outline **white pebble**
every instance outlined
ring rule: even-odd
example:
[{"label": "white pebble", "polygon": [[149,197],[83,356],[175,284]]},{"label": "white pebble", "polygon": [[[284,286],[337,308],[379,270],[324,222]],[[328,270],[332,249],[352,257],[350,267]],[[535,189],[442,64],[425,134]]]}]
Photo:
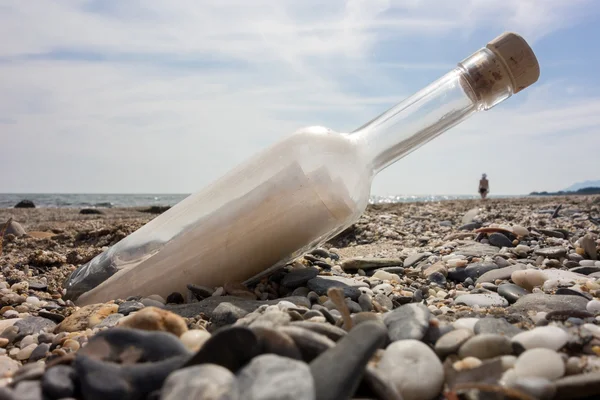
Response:
[{"label": "white pebble", "polygon": [[388,295],[392,293],[393,289],[392,285],[386,283],[382,283],[374,287],[373,290],[374,294],[383,294],[387,296]]},{"label": "white pebble", "polygon": [[26,303],[30,304],[34,306],[40,306],[40,301],[37,297],[33,296],[30,296],[26,298]]},{"label": "white pebble", "polygon": [[474,328],[475,324],[480,320],[477,318],[461,318],[457,320],[452,324],[455,329],[467,329],[471,331],[472,332],[474,332]]},{"label": "white pebble", "polygon": [[530,247],[526,245],[520,244],[515,247],[515,251],[518,253],[527,253],[530,251]]},{"label": "white pebble", "polygon": [[396,274],[393,274],[386,271],[381,270],[377,270],[373,275],[373,278],[384,280],[400,282],[401,281],[400,277]]},{"label": "white pebble", "polygon": [[529,234],[529,233],[528,229],[519,225],[515,225],[511,227],[513,232],[514,233],[519,236],[528,236]]},{"label": "white pebble", "polygon": [[554,380],[563,376],[565,372],[565,367],[563,359],[559,354],[552,350],[544,348],[535,348],[526,351],[519,356],[515,365],[515,371],[518,376],[526,376],[541,377],[550,380]]},{"label": "white pebble", "polygon": [[545,273],[539,270],[533,269],[529,269],[525,270],[518,270],[513,272],[511,276],[511,280],[519,286],[528,290],[532,290],[534,287],[541,286],[548,278]]},{"label": "white pebble", "polygon": [[516,364],[517,357],[512,355],[505,355],[500,357],[500,362],[501,360],[503,370],[506,371],[512,368],[514,368],[515,362]]},{"label": "white pebble", "polygon": [[595,299],[593,299],[588,302],[586,306],[587,311],[594,314],[599,313],[600,313],[600,301]]},{"label": "white pebble", "polygon": [[390,383],[394,385],[404,400],[430,400],[436,398],[441,390],[444,382],[444,372],[443,367],[438,357],[430,347],[417,340],[409,339],[394,342],[387,347],[377,367],[382,374]]},{"label": "white pebble", "polygon": [[512,341],[520,343],[525,349],[542,348],[550,349],[556,351],[563,347],[568,342],[568,334],[562,329],[556,326],[550,325],[549,326],[537,327],[531,330],[520,333],[516,335],[512,338]]},{"label": "white pebble", "polygon": [[211,337],[210,333],[204,330],[200,329],[193,329],[187,331],[180,336],[181,341],[189,350],[194,351],[198,351],[207,340]]},{"label": "white pebble", "polygon": [[18,317],[19,313],[18,311],[14,310],[8,310],[4,312],[3,317],[8,319],[9,318],[13,318]]},{"label": "white pebble", "polygon": [[284,300],[279,302],[278,303],[277,305],[280,310],[284,311],[291,308],[291,309],[295,309],[299,307],[294,304],[294,303],[287,301]]},{"label": "white pebble", "polygon": [[22,349],[32,344],[37,343],[36,339],[35,337],[31,335],[26,335],[21,341],[19,345],[20,348]]},{"label": "white pebble", "polygon": [[469,356],[461,360],[457,361],[453,364],[453,368],[458,371],[466,370],[476,368],[480,366],[481,366],[482,362],[479,358]]},{"label": "white pebble", "polygon": [[582,266],[595,266],[595,261],[593,260],[581,260],[580,262],[579,260],[579,265]]},{"label": "white pebble", "polygon": [[166,300],[161,296],[157,294],[152,294],[154,295],[147,296],[146,298],[157,301],[163,304],[163,305],[166,304]]},{"label": "white pebble", "polygon": [[582,325],[582,327],[585,331],[586,330],[599,340],[600,338],[600,326],[588,323],[586,323]]},{"label": "white pebble", "polygon": [[37,344],[31,344],[26,347],[20,350],[16,355],[16,359],[19,360],[24,360],[28,359],[33,351],[37,346]]}]

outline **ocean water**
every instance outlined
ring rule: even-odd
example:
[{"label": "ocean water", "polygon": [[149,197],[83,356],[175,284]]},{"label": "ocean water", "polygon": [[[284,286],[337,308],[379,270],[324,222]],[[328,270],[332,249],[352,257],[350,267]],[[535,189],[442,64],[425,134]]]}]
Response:
[{"label": "ocean water", "polygon": [[[190,194],[65,194],[61,193],[53,194],[6,194],[0,193],[0,208],[11,208],[23,199],[32,200],[37,207],[91,208],[116,207],[137,207],[160,206],[173,206],[188,196]],[[478,199],[478,195],[399,195],[395,196],[372,196],[370,202],[374,204],[420,202],[435,202],[447,200],[468,199]],[[490,196],[490,198],[512,198],[521,196]]]}]

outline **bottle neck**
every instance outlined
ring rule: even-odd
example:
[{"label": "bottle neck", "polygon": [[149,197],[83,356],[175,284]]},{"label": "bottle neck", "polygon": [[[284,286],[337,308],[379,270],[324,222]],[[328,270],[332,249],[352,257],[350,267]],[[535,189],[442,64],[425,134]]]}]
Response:
[{"label": "bottle neck", "polygon": [[352,136],[364,147],[374,175],[457,124],[463,121],[476,112],[489,109],[512,95],[512,87],[510,81],[503,79],[482,84],[480,77],[482,68],[490,69],[490,65],[499,68],[494,53],[486,49],[482,49],[463,61],[456,68],[426,87],[353,132]]}]

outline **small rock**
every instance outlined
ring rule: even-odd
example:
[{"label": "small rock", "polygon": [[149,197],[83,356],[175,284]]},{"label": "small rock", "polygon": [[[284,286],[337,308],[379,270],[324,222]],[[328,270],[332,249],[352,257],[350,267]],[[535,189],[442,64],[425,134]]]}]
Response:
[{"label": "small rock", "polygon": [[256,294],[248,289],[246,286],[240,283],[232,282],[228,282],[223,286],[225,293],[233,296],[252,300],[256,300]]},{"label": "small rock", "polygon": [[205,399],[238,399],[239,393],[238,387],[235,376],[227,369],[218,365],[204,364],[181,369],[172,373],[166,380],[161,390],[160,400],[182,400]]},{"label": "small rock", "polygon": [[512,353],[512,347],[511,342],[507,337],[496,334],[480,334],[473,337],[466,341],[460,348],[458,353],[461,358],[474,357],[482,360],[504,355],[508,355]]},{"label": "small rock", "polygon": [[528,376],[545,378],[549,380],[554,380],[563,376],[565,372],[565,366],[562,357],[554,351],[546,348],[534,348],[526,351],[519,356],[515,365],[515,371],[518,376]]},{"label": "small rock", "polygon": [[135,301],[125,301],[118,306],[118,308],[117,312],[126,316],[133,312],[139,311],[145,307],[141,302]]},{"label": "small rock", "polygon": [[444,370],[438,357],[427,345],[417,340],[409,339],[394,342],[387,347],[377,367],[383,376],[394,385],[404,400],[431,400],[437,397],[441,391],[444,381]]},{"label": "small rock", "polygon": [[383,320],[388,329],[389,336],[391,341],[396,341],[410,339],[414,339],[419,340],[423,338],[429,326],[430,312],[428,308],[424,305],[419,303],[412,303],[403,305],[395,310],[388,312],[383,315]]},{"label": "small rock", "polygon": [[227,302],[223,302],[217,306],[214,310],[212,314],[211,322],[216,328],[234,324],[237,320],[244,317],[248,312]]},{"label": "small rock", "polygon": [[484,307],[505,307],[509,305],[508,301],[506,299],[495,293],[481,293],[477,294],[469,294],[458,296],[455,300],[455,304],[464,304],[471,307],[475,306]]},{"label": "small rock", "polygon": [[14,325],[15,328],[18,328],[18,332],[14,340],[19,340],[23,338],[28,335],[37,334],[46,331],[50,331],[56,327],[56,323],[46,318],[30,316],[17,321]]},{"label": "small rock", "polygon": [[43,395],[40,381],[30,380],[19,382],[16,386],[13,393],[14,398],[20,400],[43,400]]},{"label": "small rock", "polygon": [[425,258],[428,257],[428,253],[416,253],[409,255],[404,261],[404,266],[405,268],[409,268]]},{"label": "small rock", "polygon": [[452,364],[452,367],[457,371],[461,371],[473,369],[480,367],[483,363],[481,360],[475,357],[467,357],[463,359],[458,361],[457,361]]},{"label": "small rock", "polygon": [[455,329],[467,329],[471,331],[472,332],[474,332],[474,328],[477,323],[478,321],[479,323],[479,318],[460,318],[455,321],[452,325]]},{"label": "small rock", "polygon": [[600,301],[595,299],[590,301],[589,301],[586,306],[586,310],[591,313],[594,314],[600,313]]},{"label": "small rock", "polygon": [[473,336],[473,331],[464,328],[462,329],[457,329],[449,332],[439,338],[435,344],[435,351],[442,359],[449,355],[457,352],[461,345]]},{"label": "small rock", "polygon": [[587,305],[588,300],[580,296],[562,295],[551,295],[543,293],[533,293],[521,297],[512,305],[510,307],[508,311],[514,313],[527,313],[528,311],[543,312],[559,311],[580,310],[585,310]]},{"label": "small rock", "polygon": [[185,300],[182,294],[178,292],[173,292],[167,296],[166,303],[167,304],[183,304]]},{"label": "small rock", "polygon": [[365,271],[387,267],[398,266],[402,267],[404,262],[400,259],[369,258],[364,258],[353,258],[345,260],[341,263],[341,266],[344,271],[348,271],[355,272],[361,269]]},{"label": "small rock", "polygon": [[521,344],[525,349],[542,348],[550,349],[556,351],[562,348],[567,342],[569,338],[568,334],[562,329],[556,326],[547,326],[537,327],[531,330],[520,333],[512,337],[512,341]]},{"label": "small rock", "polygon": [[3,377],[16,371],[20,368],[21,365],[16,361],[5,355],[0,355],[0,377]]},{"label": "small rock", "polygon": [[17,353],[16,358],[18,360],[24,360],[28,359],[37,346],[37,344],[32,344],[27,346],[22,349]]},{"label": "small rock", "polygon": [[48,369],[43,376],[41,382],[43,392],[52,398],[59,399],[74,397],[75,389],[75,381],[76,375],[74,370],[72,367],[65,365],[57,365]]},{"label": "small rock", "polygon": [[180,316],[169,311],[154,307],[146,307],[141,310],[127,317],[120,319],[118,325],[118,326],[151,331],[163,331],[171,333],[179,337],[188,330],[185,320]]},{"label": "small rock", "polygon": [[304,361],[310,363],[321,354],[325,351],[335,346],[335,342],[327,337],[311,330],[302,328],[297,326],[284,326],[279,328],[279,332],[284,333],[291,337],[294,342],[301,353]]},{"label": "small rock", "polygon": [[468,256],[473,257],[477,257],[492,256],[496,255],[499,251],[497,247],[492,246],[485,244],[480,243],[472,244],[460,247],[455,250],[454,254]]},{"label": "small rock", "polygon": [[13,207],[16,208],[35,208],[35,204],[30,200],[25,199],[20,201]]},{"label": "small rock", "polygon": [[516,327],[511,324],[504,318],[499,318],[487,317],[481,319],[476,323],[474,328],[475,334],[497,334],[511,338],[518,334],[522,332],[522,330]]},{"label": "small rock", "polygon": [[29,357],[29,362],[34,362],[42,359],[46,357],[48,352],[50,348],[50,344],[48,343],[43,343],[38,345],[36,345],[38,346],[34,349]]},{"label": "small rock", "polygon": [[309,368],[306,364],[299,361],[271,354],[265,354],[255,358],[238,374],[237,381],[239,388],[239,392],[243,394],[243,398],[251,400],[285,398],[303,400],[313,400],[315,397],[315,385]]},{"label": "small rock", "polygon": [[568,399],[577,398],[573,396],[575,395],[580,398],[588,398],[593,399],[600,395],[600,372],[597,371],[578,375],[564,377],[555,381],[556,389],[555,399]]},{"label": "small rock", "polygon": [[513,272],[511,276],[511,280],[516,284],[521,287],[529,291],[532,291],[534,287],[538,287],[543,285],[546,280],[547,282],[548,277],[543,271],[534,269],[528,269],[526,270],[518,270]]},{"label": "small rock", "polygon": [[503,280],[510,279],[513,272],[520,270],[526,269],[526,266],[523,264],[516,264],[511,266],[495,269],[490,270],[484,273],[477,279],[476,283],[493,282],[497,280]]},{"label": "small rock", "polygon": [[301,268],[295,269],[285,275],[281,281],[281,285],[287,288],[291,289],[295,289],[302,286],[306,285],[308,281],[314,278],[318,275],[319,271],[317,268],[311,267]]},{"label": "small rock", "polygon": [[115,313],[108,316],[99,324],[95,326],[95,329],[111,328],[117,325],[119,320],[124,317],[124,315],[119,313]]},{"label": "small rock", "polygon": [[597,254],[596,243],[591,234],[588,233],[583,237],[580,240],[580,245],[584,250],[588,257],[593,260],[597,260],[598,258]]},{"label": "small rock", "polygon": [[182,342],[189,350],[194,352],[199,350],[206,341],[211,337],[210,333],[204,330],[200,329],[193,329],[185,332],[181,335],[180,339]]},{"label": "small rock", "polygon": [[530,396],[536,399],[545,400],[553,399],[556,392],[556,388],[555,384],[546,378],[534,377],[528,376],[530,377],[518,377],[508,386]]},{"label": "small rock", "polygon": [[64,332],[72,332],[81,331],[94,327],[99,324],[108,316],[118,311],[119,306],[116,304],[91,304],[83,307],[77,310],[58,325],[56,327],[54,331],[55,333]]},{"label": "small rock", "polygon": [[504,234],[495,232],[488,235],[488,239],[491,245],[492,245],[499,248],[506,247],[513,247],[512,241],[506,236]]},{"label": "small rock", "polygon": [[538,249],[534,251],[535,254],[543,257],[559,259],[566,256],[567,252],[565,248],[557,246],[558,247],[550,247]]},{"label": "small rock", "polygon": [[520,298],[526,295],[530,294],[530,292],[523,288],[517,285],[509,283],[501,284],[498,288],[498,294],[505,298],[511,304],[516,302]]},{"label": "small rock", "polygon": [[[20,237],[26,234],[26,232],[24,228],[19,223],[15,221],[11,221],[7,226],[4,235],[8,235],[11,234],[15,236],[16,237]],[[0,223],[0,227],[4,227],[4,223]]]},{"label": "small rock", "polygon": [[328,290],[333,287],[338,287],[342,289],[345,297],[349,297],[353,300],[357,300],[362,293],[358,288],[361,287],[368,287],[368,284],[354,279],[335,276],[318,276],[308,281],[307,285],[309,289],[315,292],[319,295],[327,295]]}]

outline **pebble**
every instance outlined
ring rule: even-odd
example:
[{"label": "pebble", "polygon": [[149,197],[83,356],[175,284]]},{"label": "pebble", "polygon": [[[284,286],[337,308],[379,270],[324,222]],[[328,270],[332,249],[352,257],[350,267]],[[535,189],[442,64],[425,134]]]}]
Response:
[{"label": "pebble", "polygon": [[386,267],[403,266],[403,262],[401,259],[375,258],[365,257],[363,258],[352,258],[345,260],[341,263],[341,266],[344,271],[350,271],[355,272],[359,270],[369,271],[368,270],[383,268]]},{"label": "pebble", "polygon": [[31,381],[22,381],[17,384],[14,390],[13,395],[15,399],[24,400],[42,400],[43,398],[41,383],[38,381],[33,380]]},{"label": "pebble", "polygon": [[464,328],[462,329],[457,329],[449,332],[445,334],[438,339],[435,344],[435,352],[442,358],[457,352],[461,345],[473,336],[473,331]]},{"label": "pebble", "polygon": [[414,339],[419,340],[423,338],[429,326],[430,312],[426,306],[420,303],[412,303],[403,305],[398,308],[383,315],[383,320],[388,329],[389,336],[391,341],[396,341],[410,339]]},{"label": "pebble", "polygon": [[596,242],[593,238],[591,234],[588,233],[583,237],[580,240],[580,245],[584,250],[588,257],[589,257],[593,260],[597,260],[597,257]]},{"label": "pebble", "polygon": [[553,399],[556,392],[556,388],[555,384],[546,378],[528,376],[526,377],[517,377],[511,382],[510,387],[539,400],[549,400]]},{"label": "pebble", "polygon": [[357,300],[361,293],[358,287],[368,287],[368,284],[356,280],[351,278],[346,278],[335,276],[319,276],[310,280],[307,283],[308,288],[320,295],[327,295],[328,290],[333,287],[338,287],[342,289],[345,297],[349,297],[353,300]]},{"label": "pebble", "polygon": [[198,329],[193,329],[185,332],[181,335],[180,340],[189,350],[194,352],[199,350],[206,341],[211,337],[210,333],[204,330]]},{"label": "pebble", "polygon": [[507,237],[504,234],[495,232],[488,235],[488,239],[491,245],[501,248],[504,247],[513,247],[512,241]]},{"label": "pebble", "polygon": [[301,268],[295,269],[285,275],[281,281],[281,285],[287,288],[291,289],[295,289],[302,286],[306,285],[308,281],[318,276],[319,270],[316,268],[308,267],[306,268]]},{"label": "pebble", "polygon": [[452,366],[456,371],[460,371],[473,369],[478,367],[482,365],[483,362],[479,359],[475,357],[467,357],[465,358],[457,361],[452,364]]},{"label": "pebble", "polygon": [[330,348],[335,347],[335,342],[327,337],[311,330],[295,326],[284,326],[279,328],[279,332],[284,333],[291,337],[298,349],[300,350],[302,357],[305,362],[311,362],[321,354]]},{"label": "pebble", "polygon": [[391,294],[393,290],[393,286],[387,283],[381,283],[383,284],[376,285],[372,290],[374,294],[379,294],[387,296]]},{"label": "pebble", "polygon": [[474,332],[475,326],[480,319],[478,318],[460,318],[453,322],[452,326],[456,329],[467,329],[471,331],[472,332]]},{"label": "pebble", "polygon": [[221,303],[213,310],[211,319],[210,320],[212,325],[216,328],[234,324],[238,320],[242,318],[248,314],[247,311],[228,302]]},{"label": "pebble", "polygon": [[187,325],[184,319],[175,313],[162,309],[154,307],[146,307],[141,310],[119,320],[118,326],[151,331],[163,331],[171,333],[179,337],[188,330]]},{"label": "pebble", "polygon": [[170,294],[169,294],[166,299],[166,304],[182,304],[186,301],[185,300],[182,294],[178,292],[174,292]]},{"label": "pebble", "polygon": [[45,318],[39,317],[30,316],[19,320],[13,326],[19,330],[14,340],[19,340],[25,337],[25,336],[40,333],[44,331],[52,331],[56,327],[56,323],[52,321]]},{"label": "pebble", "polygon": [[401,281],[400,277],[396,274],[391,273],[383,270],[377,270],[372,276],[373,278],[378,279],[390,281],[400,282]]},{"label": "pebble", "polygon": [[533,290],[534,287],[538,287],[543,285],[546,280],[547,282],[548,277],[543,271],[534,269],[527,269],[525,270],[518,270],[513,272],[511,276],[511,280],[516,284],[521,287],[529,291]]},{"label": "pebble", "polygon": [[551,325],[547,326],[537,327],[531,330],[520,333],[512,337],[512,341],[521,344],[525,349],[542,348],[550,349],[556,351],[562,348],[567,343],[569,336],[566,331],[556,326]]},{"label": "pebble", "polygon": [[497,280],[506,280],[511,278],[513,272],[526,269],[525,265],[520,263],[511,266],[495,269],[490,270],[481,275],[477,280],[476,283],[493,282]]},{"label": "pebble", "polygon": [[0,377],[2,377],[15,371],[19,369],[20,365],[18,362],[5,355],[0,355]]},{"label": "pebble", "polygon": [[464,304],[471,307],[475,306],[484,307],[505,307],[509,305],[508,301],[503,297],[495,293],[481,293],[477,294],[469,294],[458,296],[455,300],[455,304]]},{"label": "pebble", "polygon": [[600,313],[600,301],[595,299],[594,299],[590,301],[589,301],[586,306],[586,310],[591,313],[595,314]]},{"label": "pebble", "polygon": [[481,319],[475,324],[474,329],[475,334],[490,334],[494,333],[511,338],[520,333],[523,332],[522,330],[509,323],[505,318],[499,318],[487,317]]},{"label": "pebble", "polygon": [[165,308],[165,304],[159,301],[152,299],[148,298],[144,298],[139,301],[146,307],[150,307],[161,308],[159,309]]},{"label": "pebble", "polygon": [[557,246],[553,247],[548,247],[535,250],[534,253],[537,255],[543,256],[549,258],[553,258],[560,259],[561,257],[565,257],[567,253],[567,250],[562,247]]},{"label": "pebble", "polygon": [[346,399],[352,396],[359,384],[365,368],[375,351],[384,346],[388,338],[386,328],[380,321],[367,321],[351,329],[349,333],[338,341],[337,345],[324,352],[311,362],[310,368],[314,381],[317,398],[325,400]]},{"label": "pebble", "polygon": [[524,376],[538,377],[545,378],[551,381],[561,377],[565,374],[565,367],[564,362],[561,356],[553,350],[545,348],[533,348],[527,350],[518,357],[514,368],[517,375],[521,377]]},{"label": "pebble", "polygon": [[542,312],[580,310],[585,310],[588,300],[580,296],[564,295],[553,295],[542,293],[533,293],[521,297],[509,308],[509,312],[514,313],[521,313],[526,315],[528,311]]},{"label": "pebble", "polygon": [[24,360],[28,359],[37,346],[37,344],[30,344],[22,349],[17,353],[16,358],[18,360]]},{"label": "pebble", "polygon": [[20,343],[19,346],[22,349],[32,344],[36,343],[36,338],[32,335],[28,335],[23,338],[22,338]]},{"label": "pebble", "polygon": [[511,354],[512,352],[512,346],[510,341],[507,337],[497,334],[479,334],[467,340],[460,348],[458,354],[460,358],[473,357],[481,359],[487,359],[499,356]]},{"label": "pebble", "polygon": [[441,390],[444,383],[444,370],[438,357],[429,346],[417,340],[409,339],[392,343],[386,349],[378,364],[377,368],[386,379],[394,385],[404,400],[431,400],[437,397]]},{"label": "pebble", "polygon": [[82,307],[63,320],[57,327],[56,325],[55,333],[64,332],[72,332],[81,331],[94,327],[99,324],[108,316],[118,311],[119,306],[116,304],[93,304]]},{"label": "pebble", "polygon": [[237,378],[237,382],[239,389],[239,393],[243,394],[243,398],[248,400],[279,399],[284,398],[288,399],[309,400],[315,399],[315,384],[308,365],[299,361],[271,354],[265,354],[254,358],[247,366],[240,371]]},{"label": "pebble", "polygon": [[135,301],[125,301],[118,306],[118,308],[117,312],[126,316],[133,312],[139,311],[145,307],[141,302]]},{"label": "pebble", "polygon": [[361,307],[362,311],[369,312],[373,310],[373,305],[371,296],[367,294],[361,294],[358,299],[358,303]]},{"label": "pebble", "polygon": [[169,375],[161,389],[160,400],[183,400],[206,399],[230,399],[234,400],[239,398],[239,388],[235,376],[227,369],[217,365],[206,364],[188,367],[178,370]]},{"label": "pebble", "polygon": [[405,268],[409,268],[416,264],[418,262],[429,256],[429,254],[427,253],[413,253],[415,254],[408,255],[404,261],[404,266]]},{"label": "pebble", "polygon": [[574,393],[581,398],[596,398],[600,393],[600,372],[596,371],[578,375],[564,377],[555,381],[556,389],[555,399],[572,399]]},{"label": "pebble", "polygon": [[37,346],[32,352],[29,358],[29,362],[34,362],[42,359],[46,357],[50,349],[50,344],[48,343],[44,343],[37,345]]},{"label": "pebble", "polygon": [[72,367],[65,365],[56,365],[45,372],[41,380],[42,389],[45,394],[54,399],[62,399],[72,397],[75,395],[75,383],[74,383],[76,376],[74,369]]},{"label": "pebble", "polygon": [[487,263],[484,262],[480,263],[473,263],[467,266],[464,271],[468,277],[472,279],[476,279],[487,272],[498,269],[498,266],[494,263]]},{"label": "pebble", "polygon": [[511,304],[516,302],[520,298],[526,295],[532,293],[527,290],[517,285],[510,283],[501,284],[498,288],[498,294],[505,298]]}]

